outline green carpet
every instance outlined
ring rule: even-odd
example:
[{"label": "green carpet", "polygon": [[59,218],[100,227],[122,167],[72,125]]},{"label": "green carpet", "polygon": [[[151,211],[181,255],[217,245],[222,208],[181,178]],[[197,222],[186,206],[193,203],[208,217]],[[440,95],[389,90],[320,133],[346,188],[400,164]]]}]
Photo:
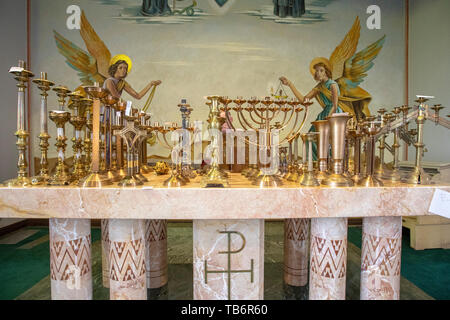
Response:
[{"label": "green carpet", "polygon": [[[17,299],[30,299],[45,300],[50,298],[49,255],[48,228],[28,227],[39,232],[13,245],[0,245],[0,299],[4,300]],[[450,267],[450,250],[435,249],[416,251],[409,247],[409,233],[406,229],[403,236],[402,259],[401,300],[420,299],[450,299],[450,275],[447,271]],[[168,223],[168,242],[169,284],[160,290],[149,290],[148,294],[149,298],[157,300],[166,299],[192,299],[192,223]],[[264,293],[265,299],[307,299],[307,288],[297,288],[288,286],[283,283],[283,223],[277,222],[265,222],[265,260]],[[348,233],[347,300],[359,300],[361,228],[355,227],[350,227]],[[102,287],[101,250],[101,237],[99,228],[92,228],[92,247],[93,297],[96,301],[109,299],[109,290]]]}]

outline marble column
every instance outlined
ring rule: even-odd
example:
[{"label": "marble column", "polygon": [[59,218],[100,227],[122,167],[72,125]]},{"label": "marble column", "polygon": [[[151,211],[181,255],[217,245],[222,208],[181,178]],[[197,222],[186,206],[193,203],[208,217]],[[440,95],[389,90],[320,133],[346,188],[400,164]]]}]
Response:
[{"label": "marble column", "polygon": [[102,277],[103,287],[108,288],[109,288],[109,248],[110,244],[109,235],[109,220],[105,219],[101,219],[101,230],[102,252]]},{"label": "marble column", "polygon": [[109,219],[110,256],[109,257],[110,263],[109,267],[110,271],[110,300],[147,300],[147,294],[145,260],[145,220],[117,219]]},{"label": "marble column", "polygon": [[367,217],[363,219],[363,229],[361,259],[361,287],[360,296],[361,300],[399,300],[400,296],[400,280],[401,258],[402,226],[402,217]]},{"label": "marble column", "polygon": [[310,278],[309,287],[309,300],[345,300],[346,278],[347,252],[347,218],[315,218],[311,220]]},{"label": "marble column", "polygon": [[92,282],[91,241],[91,225],[89,219],[49,219],[50,255],[51,300],[92,300],[93,291]]},{"label": "marble column", "polygon": [[146,243],[146,263],[147,288],[151,289],[163,287],[167,283],[168,279],[167,250],[167,220],[157,220],[153,219],[151,220],[146,220],[145,225],[146,231],[145,235]]},{"label": "marble column", "polygon": [[306,286],[308,282],[308,265],[309,249],[310,219],[285,219],[284,232],[284,280],[286,284],[293,286]]},{"label": "marble column", "polygon": [[199,300],[263,300],[264,278],[264,220],[193,220],[193,247],[194,289],[194,299]]}]

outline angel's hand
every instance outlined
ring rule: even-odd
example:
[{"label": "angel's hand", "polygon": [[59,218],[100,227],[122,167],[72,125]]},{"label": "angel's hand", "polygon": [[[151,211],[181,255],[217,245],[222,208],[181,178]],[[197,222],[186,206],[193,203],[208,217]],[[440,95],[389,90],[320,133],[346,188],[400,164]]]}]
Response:
[{"label": "angel's hand", "polygon": [[163,82],[160,80],[155,80],[157,81],[153,81],[152,80],[151,85],[157,86]]},{"label": "angel's hand", "polygon": [[290,82],[291,83],[286,77],[283,76],[278,79],[282,82],[283,85],[290,86]]}]

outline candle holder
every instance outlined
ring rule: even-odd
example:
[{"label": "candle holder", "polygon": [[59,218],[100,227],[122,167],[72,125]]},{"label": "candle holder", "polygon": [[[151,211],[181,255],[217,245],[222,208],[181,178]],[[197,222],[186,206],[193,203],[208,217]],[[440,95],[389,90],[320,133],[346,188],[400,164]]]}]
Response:
[{"label": "candle holder", "polygon": [[417,129],[417,140],[414,145],[416,148],[415,166],[412,173],[408,175],[404,182],[411,184],[425,184],[430,183],[431,179],[429,175],[423,170],[422,165],[422,159],[424,150],[423,137],[423,130],[426,118],[425,115],[425,103],[429,99],[424,97],[419,97],[415,102],[419,103],[418,110],[418,114],[416,119]]},{"label": "candle holder", "polygon": [[330,147],[329,142],[330,128],[328,120],[318,120],[311,123],[314,125],[315,129],[319,134],[318,153],[318,172],[316,175],[317,180],[320,182],[328,178],[328,174],[327,171],[328,167],[329,149]]},{"label": "candle holder", "polygon": [[146,136],[146,132],[141,131],[135,127],[135,120],[137,120],[136,116],[129,115],[125,115],[124,118],[126,120],[126,124],[123,129],[118,131],[114,131],[114,134],[122,137],[126,144],[127,148],[127,171],[126,176],[117,184],[121,187],[126,188],[130,187],[132,188],[143,184],[144,183],[135,176],[135,158],[135,149],[140,139],[144,136]]},{"label": "candle holder", "polygon": [[[385,175],[389,170],[386,168],[385,161],[386,138],[387,134],[381,134],[379,146],[378,145],[379,151],[379,161],[374,170],[374,174],[377,178],[381,179],[383,175]],[[378,109],[382,123],[383,126],[387,126],[391,123],[389,122],[395,117],[391,114],[384,114],[388,111],[387,110],[383,108],[379,110]],[[400,108],[395,107],[393,111],[396,115],[397,114],[401,112]]]},{"label": "candle holder", "polygon": [[49,145],[48,141],[50,137],[48,133],[47,112],[47,102],[48,92],[54,84],[54,83],[48,80],[46,72],[41,72],[39,79],[34,79],[33,81],[38,87],[41,92],[40,124],[40,133],[38,137],[40,140],[40,145],[39,143],[41,153],[40,164],[40,169],[39,174],[31,179],[32,185],[38,185],[47,184],[50,177],[49,173],[48,164],[48,149]]},{"label": "candle holder", "polygon": [[313,162],[312,145],[314,141],[319,133],[320,132],[310,132],[305,134],[306,138],[306,141],[308,145],[308,166],[307,171],[303,170],[304,173],[302,175],[299,180],[300,185],[305,186],[318,186],[321,184],[315,176],[313,166]]},{"label": "candle holder", "polygon": [[28,173],[28,166],[26,158],[27,148],[27,139],[29,135],[25,126],[25,94],[26,84],[30,78],[34,77],[34,74],[26,69],[26,64],[24,61],[20,60],[17,67],[12,67],[9,72],[15,76],[14,78],[17,82],[18,92],[17,117],[17,130],[14,135],[18,138],[16,143],[19,155],[18,158],[18,176],[14,179],[7,180],[4,184],[10,187],[24,187],[32,185]]},{"label": "candle holder", "polygon": [[72,174],[73,184],[78,185],[79,181],[86,176],[87,172],[86,172],[82,157],[83,147],[83,140],[81,136],[81,131],[86,123],[86,119],[84,116],[85,109],[85,105],[81,103],[81,99],[83,99],[83,95],[78,92],[74,92],[69,95],[71,102],[68,106],[68,108],[73,110],[73,114],[70,118],[69,122],[73,125],[75,134],[72,139],[73,145],[74,163],[73,170]]},{"label": "candle holder", "polygon": [[351,138],[353,139],[354,143],[354,159],[353,163],[354,167],[353,173],[354,172],[353,176],[351,177],[352,181],[356,184],[361,180],[365,177],[364,176],[361,172],[361,140],[364,135],[363,131],[362,130],[363,124],[362,119],[361,121],[356,123],[354,127],[349,130],[348,132]]},{"label": "candle holder", "polygon": [[[399,142],[400,142],[399,132],[400,128],[398,128],[398,127],[394,129],[394,142],[392,146],[394,153],[394,159],[393,170],[387,171],[386,169],[381,177],[382,179],[387,180],[393,182],[400,182],[401,180],[401,176],[399,168],[399,150],[400,146]],[[395,107],[394,112],[395,115],[391,115],[388,119],[389,123],[400,118],[399,113],[401,112],[401,108],[396,108]]]},{"label": "candle holder", "polygon": [[148,141],[152,136],[152,129],[150,123],[151,118],[151,114],[147,113],[144,117],[145,125],[142,126],[143,130],[147,131],[147,138],[142,142],[141,163],[141,172],[144,174],[149,174],[154,171],[153,170],[148,164],[147,155],[147,147]]},{"label": "candle holder", "polygon": [[290,153],[290,170],[288,174],[285,179],[288,181],[297,182],[300,177],[301,173],[302,175],[302,171],[300,168],[298,161],[298,142],[299,138],[301,138],[303,143],[305,143],[306,136],[301,136],[300,132],[297,132],[297,133],[293,135],[294,152],[292,154],[292,143],[293,142],[289,143]]},{"label": "candle holder", "polygon": [[350,178],[346,177],[343,173],[343,163],[344,159],[345,139],[346,127],[347,121],[352,117],[347,113],[335,113],[325,119],[329,121],[331,139],[332,159],[331,165],[332,167],[332,173],[325,179],[321,183],[328,186],[335,187],[346,187],[353,186],[353,182]]},{"label": "candle holder", "polygon": [[[112,148],[113,144],[112,119],[112,114],[114,111],[114,107],[119,100],[110,94],[109,94],[102,99],[104,104],[103,129],[104,142],[103,146],[104,160],[104,173],[107,178],[113,182],[117,182],[121,180],[121,178],[119,174],[111,168],[113,161],[113,155]],[[100,170],[103,170],[102,166]]]},{"label": "candle holder", "polygon": [[366,157],[367,175],[358,182],[358,186],[373,187],[383,186],[382,181],[376,178],[374,174],[375,158],[375,146],[376,140],[375,136],[378,134],[381,129],[381,121],[369,121],[365,123],[363,128],[364,132],[368,135],[368,142],[367,146]]},{"label": "candle holder", "polygon": [[[84,131],[83,150],[85,155],[84,160],[84,170],[88,175],[91,171],[92,153],[92,144],[91,135],[93,127],[92,118],[92,108],[93,100],[88,98],[83,98],[80,102],[82,107],[85,111],[85,114],[86,123],[84,127]],[[80,115],[84,116],[84,114]]]},{"label": "candle holder", "polygon": [[[123,139],[119,134],[115,134],[116,141],[115,142],[116,155],[117,169],[117,174],[120,176],[122,181],[126,177],[127,173],[125,165],[124,156],[124,146]],[[112,126],[113,132],[118,132],[124,128],[124,119],[126,107],[126,102],[122,101],[118,101],[115,106],[116,114],[115,121]]]},{"label": "candle holder", "polygon": [[100,174],[100,108],[101,100],[109,94],[108,90],[100,87],[96,82],[94,86],[90,86],[84,87],[85,92],[93,99],[92,114],[92,156],[91,173],[79,182],[79,186],[85,188],[99,188],[103,186],[111,185],[112,183],[107,177]]},{"label": "candle holder", "polygon": [[146,113],[142,111],[138,113],[138,122],[137,127],[142,133],[142,134],[136,143],[135,150],[134,160],[135,162],[135,171],[134,176],[138,179],[144,183],[149,181],[141,172],[142,161],[143,157],[143,143],[146,143],[147,137],[147,132],[145,124],[145,121]]},{"label": "candle holder", "polygon": [[[193,109],[186,101],[184,98],[178,106],[180,110],[182,118],[182,124],[183,134],[189,134],[190,130],[192,133],[194,129],[190,123],[190,115]],[[183,148],[182,152],[181,165],[181,175],[186,178],[190,179],[194,179],[197,175],[191,165],[187,158],[188,158],[187,153]],[[182,141],[183,146],[187,143],[184,136]],[[225,102],[231,102],[231,99],[225,99]]]},{"label": "candle holder", "polygon": [[66,142],[67,138],[65,134],[65,124],[69,121],[70,117],[70,112],[64,111],[65,104],[65,100],[71,92],[67,87],[63,86],[53,87],[53,91],[55,91],[58,97],[59,106],[59,110],[54,110],[49,112],[49,117],[55,124],[57,128],[57,141],[55,145],[57,148],[58,155],[57,164],[54,175],[48,180],[48,185],[53,186],[61,186],[68,185],[72,181],[72,177],[68,171],[68,167],[65,162],[65,150],[67,145]]},{"label": "candle holder", "polygon": [[[201,187],[227,187],[229,186],[227,178],[225,177],[219,169],[219,154],[218,156],[219,148],[217,137],[213,134],[211,141],[211,145],[212,150],[211,155],[211,167],[210,169],[203,178],[201,182]],[[211,96],[207,99],[211,101],[209,117],[209,128],[214,129],[218,132],[221,132],[221,125],[219,117],[219,113],[218,104],[220,97],[218,96]]]}]

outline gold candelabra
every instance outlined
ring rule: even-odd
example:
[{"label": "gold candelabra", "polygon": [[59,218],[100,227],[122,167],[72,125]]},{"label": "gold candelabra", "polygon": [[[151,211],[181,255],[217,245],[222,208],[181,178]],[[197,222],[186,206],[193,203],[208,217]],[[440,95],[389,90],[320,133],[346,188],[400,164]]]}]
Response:
[{"label": "gold candelabra", "polygon": [[68,108],[73,110],[73,113],[69,120],[70,124],[74,127],[74,136],[72,140],[73,145],[72,145],[74,157],[74,162],[72,176],[72,184],[78,185],[79,181],[86,176],[87,172],[86,172],[82,157],[83,147],[83,140],[81,135],[81,131],[86,123],[86,118],[84,117],[85,109],[85,104],[82,104],[81,99],[83,99],[83,95],[78,92],[73,92],[67,96],[70,96],[71,102],[68,106]]},{"label": "gold candelabra", "polygon": [[47,102],[48,92],[54,84],[54,83],[48,80],[46,72],[40,72],[40,79],[34,79],[33,81],[41,92],[40,122],[40,133],[38,137],[40,140],[40,145],[39,143],[41,153],[40,162],[40,170],[38,175],[32,178],[32,185],[38,185],[47,184],[50,177],[49,173],[48,162],[48,149],[49,145],[48,141],[50,137],[48,133],[47,110],[48,100]]},{"label": "gold candelabra", "polygon": [[18,92],[17,117],[17,130],[14,135],[18,138],[16,144],[19,152],[17,167],[18,165],[18,175],[16,179],[7,180],[4,184],[10,187],[24,187],[32,185],[28,173],[28,166],[26,158],[27,148],[27,139],[29,135],[26,129],[25,122],[25,90],[27,86],[26,83],[35,75],[30,71],[26,70],[26,64],[24,61],[20,60],[17,67],[11,67],[9,72],[15,76],[14,78],[17,82]]},{"label": "gold candelabra", "polygon": [[374,171],[375,163],[375,146],[376,140],[375,136],[378,134],[381,129],[381,121],[377,121],[369,121],[365,122],[363,128],[364,132],[368,135],[368,141],[366,153],[366,164],[367,168],[366,172],[366,176],[358,182],[358,186],[374,187],[379,186],[383,186],[383,183],[379,179],[375,177]]}]

